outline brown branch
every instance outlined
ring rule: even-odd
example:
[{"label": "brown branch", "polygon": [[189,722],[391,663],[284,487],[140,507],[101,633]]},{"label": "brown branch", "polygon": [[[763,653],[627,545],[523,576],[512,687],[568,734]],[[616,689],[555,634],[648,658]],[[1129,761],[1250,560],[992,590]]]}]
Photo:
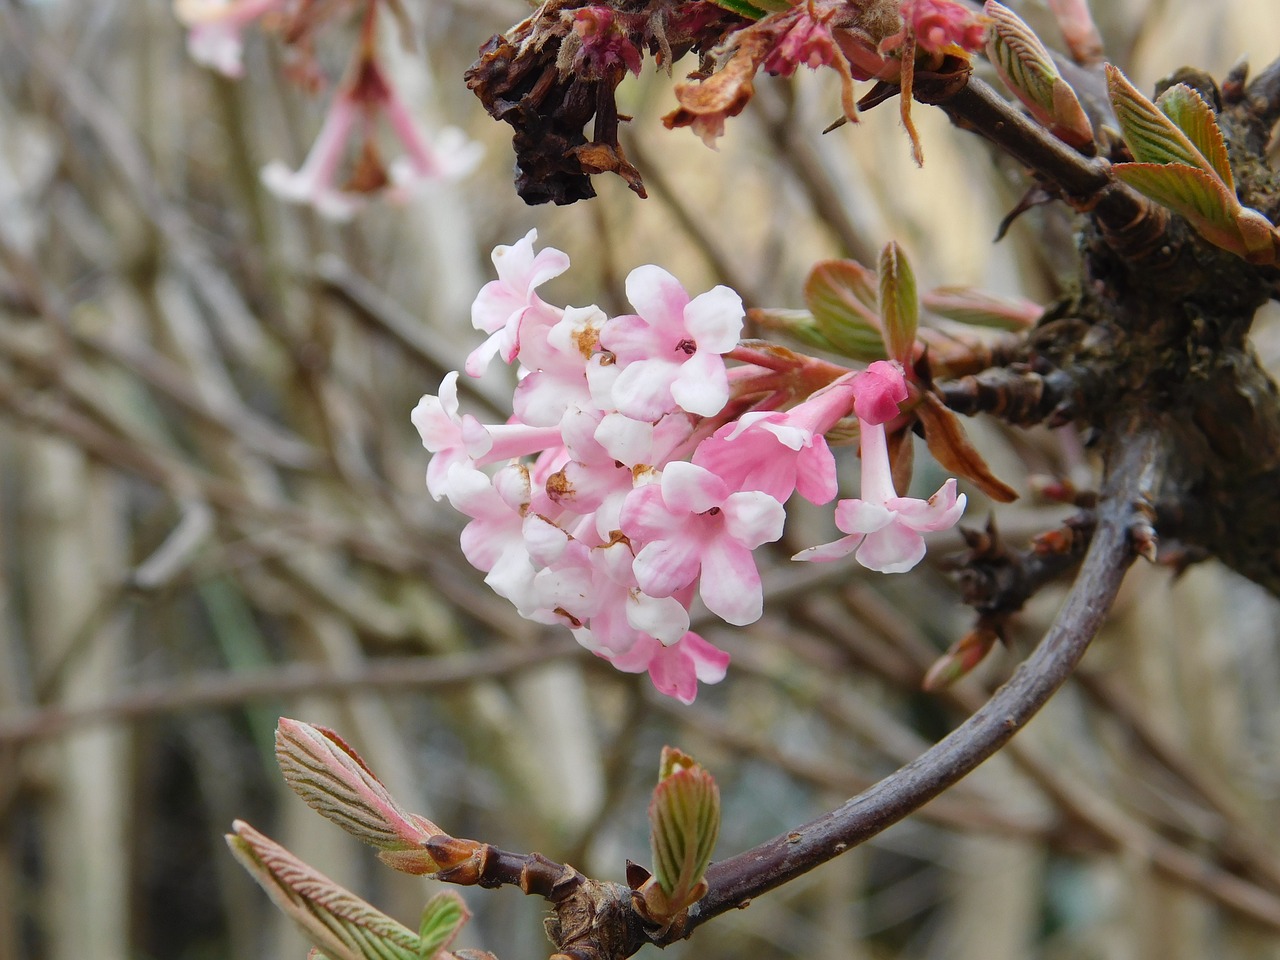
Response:
[{"label": "brown branch", "polygon": [[1062,198],[1078,210],[1090,212],[1117,253],[1132,261],[1171,262],[1177,253],[1176,245],[1168,243],[1172,221],[1165,210],[1112,177],[1107,159],[1085,157],[1036,124],[984,82],[971,76],[961,87],[944,86],[935,90],[926,85],[916,87],[916,99],[939,106],[958,126],[976,132],[1034,172],[1037,177],[1060,190]]},{"label": "brown branch", "polygon": [[410,657],[373,660],[349,671],[299,664],[239,674],[220,673],[188,680],[169,680],[131,689],[99,704],[75,708],[49,707],[32,710],[0,722],[0,746],[10,746],[58,736],[72,729],[97,724],[131,722],[190,711],[236,707],[253,700],[302,695],[347,696],[366,691],[407,691],[442,690],[462,684],[515,674],[541,663],[573,656],[582,649],[569,637],[560,637],[533,647],[511,647],[431,658]]},{"label": "brown branch", "polygon": [[1009,740],[1069,677],[1104,620],[1132,559],[1129,538],[1134,503],[1147,499],[1164,446],[1158,435],[1135,422],[1129,443],[1117,445],[1110,484],[1099,510],[1099,525],[1082,568],[1054,624],[1032,656],[981,710],[923,755],[831,813],[709,868],[707,877],[709,893],[689,910],[687,921],[657,942],[667,943],[683,937],[708,920],[797,877],[894,824],[965,776]]}]

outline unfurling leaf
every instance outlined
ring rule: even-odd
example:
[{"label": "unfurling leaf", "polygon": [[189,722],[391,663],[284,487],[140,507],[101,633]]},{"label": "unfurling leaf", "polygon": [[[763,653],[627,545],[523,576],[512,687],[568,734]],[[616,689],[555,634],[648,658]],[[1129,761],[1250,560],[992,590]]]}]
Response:
[{"label": "unfurling leaf", "polygon": [[469,918],[470,914],[460,896],[454,891],[443,891],[433,896],[424,907],[419,930],[421,960],[431,960],[442,950],[446,949]]},{"label": "unfurling leaf", "polygon": [[422,960],[421,941],[417,935],[340,886],[246,823],[236,820],[233,833],[226,838],[233,854],[271,897],[278,907],[300,927],[308,939],[330,960]]},{"label": "unfurling leaf", "polygon": [[938,397],[931,393],[922,393],[922,401],[914,409],[924,429],[926,442],[932,455],[943,468],[972,482],[990,498],[999,502],[1011,502],[1018,497],[1016,491],[995,477],[986,463],[970,442],[959,420],[953,412],[946,408]]},{"label": "unfurling leaf", "polygon": [[1179,83],[1168,88],[1156,101],[1156,105],[1187,137],[1229,190],[1234,193],[1235,187],[1224,139],[1212,109],[1196,90],[1185,84]]},{"label": "unfurling leaf", "polygon": [[1215,174],[1179,163],[1161,164],[1135,163],[1114,165],[1113,170],[1116,177],[1151,199],[1181,215],[1208,241],[1253,263],[1266,264],[1275,262],[1277,255],[1277,235],[1270,222],[1260,213],[1242,205]]},{"label": "unfurling leaf", "polygon": [[643,890],[645,906],[651,920],[666,922],[702,897],[706,889],[705,874],[718,833],[720,818],[719,790],[711,775],[691,758],[674,748],[665,747],[660,762],[659,780],[649,807],[654,874]]},{"label": "unfurling leaf", "polygon": [[1061,140],[1078,149],[1089,148],[1092,152],[1093,134],[1092,127],[1074,90],[1062,79],[1050,53],[1029,26],[1010,10],[994,0],[988,0],[983,10],[991,22],[988,38],[987,54],[1005,84],[1043,125]]},{"label": "unfurling leaf", "polygon": [[1171,87],[1160,97],[1158,106],[1145,98],[1117,69],[1107,65],[1108,85],[1125,140],[1137,162],[1113,166],[1116,177],[1156,202],[1180,214],[1208,241],[1255,264],[1273,264],[1280,256],[1280,234],[1263,214],[1241,205],[1235,193],[1225,143],[1211,107],[1194,90],[1180,83]]},{"label": "unfurling leaf", "polygon": [[814,265],[806,281],[803,296],[813,318],[816,332],[828,342],[835,351],[852,359],[868,362],[886,358],[881,322],[877,309],[878,294],[876,273],[853,260],[824,260]]},{"label": "unfurling leaf", "polygon": [[360,840],[394,856],[388,860],[396,869],[416,874],[434,873],[440,867],[422,849],[424,841],[443,832],[430,821],[404,811],[354,750],[333,731],[287,718],[280,718],[276,735],[276,754],[281,770],[292,789],[315,810]]},{"label": "unfurling leaf", "polygon": [[885,344],[889,357],[898,360],[908,370],[912,366],[919,315],[919,306],[915,278],[908,261],[896,242],[891,242],[883,249],[879,263],[879,307]]},{"label": "unfurling leaf", "polygon": [[1218,176],[1213,164],[1209,162],[1185,132],[1168,116],[1146,97],[1116,68],[1108,64],[1106,68],[1109,92],[1124,139],[1137,162],[1155,164],[1179,163],[1198,168],[1214,176]]},{"label": "unfurling leaf", "polygon": [[920,300],[927,311],[957,322],[973,326],[1012,331],[1025,330],[1034,325],[1044,313],[1044,307],[1030,300],[999,296],[970,287],[951,286],[935,288],[924,294]]}]

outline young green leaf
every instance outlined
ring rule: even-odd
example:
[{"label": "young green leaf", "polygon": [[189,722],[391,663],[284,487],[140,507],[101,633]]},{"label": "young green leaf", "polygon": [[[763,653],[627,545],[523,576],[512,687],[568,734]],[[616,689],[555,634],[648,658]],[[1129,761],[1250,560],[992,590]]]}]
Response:
[{"label": "young green leaf", "polygon": [[876,309],[878,297],[876,275],[869,269],[853,260],[824,260],[814,265],[806,281],[803,292],[805,301],[813,318],[815,330],[838,352],[853,359],[869,362],[886,357],[880,318]]},{"label": "young green leaf", "polygon": [[470,917],[469,913],[461,897],[454,891],[443,891],[433,896],[424,907],[419,930],[421,960],[431,960],[441,951],[447,948]]},{"label": "young green leaf", "polygon": [[1030,27],[1008,8],[992,0],[988,0],[983,10],[990,21],[987,54],[1005,84],[1041,123],[1062,140],[1077,149],[1090,148],[1093,141],[1092,127],[1073,89],[1062,79],[1049,51]]},{"label": "young green leaf", "polygon": [[753,3],[746,0],[711,0],[715,5],[745,18],[753,20],[761,19],[771,12],[780,12],[790,7],[784,0],[757,0]]},{"label": "young green leaf", "polygon": [[420,850],[425,839],[443,833],[437,826],[419,816],[406,812],[394,799],[355,751],[334,731],[281,717],[276,732],[276,756],[284,777],[294,791],[315,810],[359,839],[386,852],[399,854],[395,868],[418,874],[435,872],[439,867]]},{"label": "young green leaf", "polygon": [[1236,210],[1241,209],[1235,197],[1216,176],[1201,169],[1178,163],[1164,164],[1135,163],[1116,165],[1113,169],[1116,177],[1156,202],[1183,216],[1205,239],[1246,259],[1249,252],[1236,221]]},{"label": "young green leaf", "polygon": [[1124,139],[1137,162],[1155,164],[1179,163],[1198,168],[1216,176],[1215,169],[1186,134],[1169,117],[1132,85],[1118,69],[1108,64],[1106,70],[1109,92]]},{"label": "young green leaf", "polygon": [[298,925],[328,960],[421,960],[421,941],[417,935],[343,888],[243,821],[235,821],[233,833],[226,838],[233,854],[271,897],[278,907]]},{"label": "young green leaf", "polygon": [[885,347],[889,357],[897,360],[909,369],[913,363],[917,328],[919,319],[919,306],[915,278],[908,261],[896,242],[889,242],[882,251],[879,263],[879,303]]},{"label": "young green leaf", "polygon": [[1223,136],[1213,111],[1196,90],[1180,82],[1170,87],[1157,99],[1156,105],[1189,139],[1229,190],[1234,193],[1234,181]]},{"label": "young green leaf", "polygon": [[1024,330],[1034,325],[1044,312],[1044,307],[1027,299],[999,296],[974,288],[962,286],[944,286],[928,291],[920,299],[926,311],[966,325],[1013,331]]},{"label": "young green leaf", "polygon": [[649,903],[654,920],[668,920],[698,900],[706,890],[704,876],[718,835],[720,816],[719,790],[711,775],[691,758],[674,748],[665,747],[660,762],[660,778],[649,807],[654,875],[662,894],[660,903]]}]

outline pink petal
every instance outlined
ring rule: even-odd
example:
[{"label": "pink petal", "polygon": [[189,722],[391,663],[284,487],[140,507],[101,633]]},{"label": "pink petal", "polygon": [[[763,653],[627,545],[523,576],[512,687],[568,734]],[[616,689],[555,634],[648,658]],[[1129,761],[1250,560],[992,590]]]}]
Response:
[{"label": "pink petal", "polygon": [[660,332],[666,338],[676,341],[685,338],[684,310],[689,301],[688,294],[676,278],[662,268],[652,265],[645,265],[632,270],[625,282],[627,298],[646,323]]},{"label": "pink petal", "polygon": [[702,514],[725,503],[729,491],[723,480],[707,470],[687,461],[673,461],[663,469],[661,484],[662,495],[667,507],[673,514],[684,513]]},{"label": "pink petal", "polygon": [[785,509],[777,500],[768,494],[757,491],[743,491],[729,495],[723,505],[724,530],[728,537],[751,551],[766,542],[773,542],[781,537],[785,523]]},{"label": "pink petal", "polygon": [[701,349],[680,366],[670,385],[671,396],[680,407],[687,412],[706,417],[716,416],[723,409],[729,398],[729,387],[724,362],[719,354]]},{"label": "pink petal", "polygon": [[683,315],[685,329],[697,344],[699,351],[707,350],[717,354],[726,354],[736,347],[743,327],[744,309],[740,296],[726,286],[717,286],[711,290],[697,296],[684,308]]},{"label": "pink petal", "polygon": [[861,543],[866,535],[860,534],[854,534],[826,544],[810,547],[794,555],[791,559],[795,561],[828,562],[842,559],[854,551]]},{"label": "pink petal", "polygon": [[700,596],[709,610],[729,623],[740,626],[755,622],[762,615],[763,599],[760,578],[751,550],[725,537],[720,537],[710,543],[703,552],[699,585]]},{"label": "pink petal", "polygon": [[636,556],[633,567],[638,584],[643,591],[653,597],[666,597],[692,582],[698,575],[701,564],[700,544],[693,537],[654,541],[644,546]]},{"label": "pink petal", "polygon": [[835,512],[835,521],[839,530],[851,534],[867,534],[880,529],[894,522],[897,513],[881,504],[859,499],[848,499],[838,502]]},{"label": "pink petal", "polygon": [[895,523],[867,534],[856,555],[857,561],[865,567],[883,573],[899,573],[909,571],[924,557],[926,550],[923,538],[904,524]]}]

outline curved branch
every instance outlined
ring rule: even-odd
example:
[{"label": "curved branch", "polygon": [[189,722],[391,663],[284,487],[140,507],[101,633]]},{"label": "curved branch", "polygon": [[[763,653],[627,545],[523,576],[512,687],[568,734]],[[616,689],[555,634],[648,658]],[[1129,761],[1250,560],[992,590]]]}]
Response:
[{"label": "curved branch", "polygon": [[702,923],[808,871],[883,830],[913,812],[973,770],[1011,738],[1068,678],[1106,617],[1133,556],[1128,539],[1134,504],[1149,499],[1152,478],[1158,477],[1165,447],[1157,431],[1135,429],[1127,443],[1118,444],[1107,493],[1099,508],[1099,524],[1083,566],[1052,628],[1032,655],[982,709],[919,758],[830,813],[734,857],[712,865],[707,874],[709,893],[690,909],[686,922],[660,940],[664,944],[685,936]]}]

